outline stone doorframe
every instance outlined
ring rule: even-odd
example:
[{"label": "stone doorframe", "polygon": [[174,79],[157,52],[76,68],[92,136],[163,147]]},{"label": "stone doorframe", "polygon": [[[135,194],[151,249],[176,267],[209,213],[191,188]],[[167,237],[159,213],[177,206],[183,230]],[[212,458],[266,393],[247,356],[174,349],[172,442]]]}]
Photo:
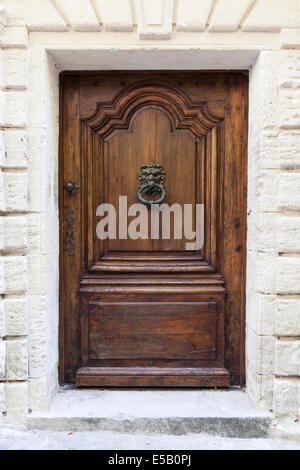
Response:
[{"label": "stone doorframe", "polygon": [[49,45],[49,33],[33,33],[27,53],[28,39],[21,27],[13,35],[6,33],[2,41],[2,56],[5,64],[1,95],[4,106],[0,142],[4,149],[1,165],[1,189],[5,188],[0,197],[3,233],[1,250],[3,298],[1,304],[7,321],[0,324],[0,351],[6,359],[5,370],[0,371],[0,405],[4,422],[20,422],[26,418],[28,411],[44,411],[58,388],[58,257],[59,251],[58,196],[58,154],[59,72],[63,70],[144,69],[248,69],[250,73],[248,172],[248,208],[246,340],[246,352],[247,392],[254,403],[267,410],[273,410],[276,417],[294,420],[299,417],[300,383],[300,297],[299,293],[300,271],[300,106],[299,102],[300,76],[300,52],[295,51],[294,35],[289,44],[285,38],[282,49],[264,50],[260,47],[223,49],[204,49],[200,47],[150,45],[126,47],[117,44],[113,46],[67,46],[56,37],[56,45]]}]

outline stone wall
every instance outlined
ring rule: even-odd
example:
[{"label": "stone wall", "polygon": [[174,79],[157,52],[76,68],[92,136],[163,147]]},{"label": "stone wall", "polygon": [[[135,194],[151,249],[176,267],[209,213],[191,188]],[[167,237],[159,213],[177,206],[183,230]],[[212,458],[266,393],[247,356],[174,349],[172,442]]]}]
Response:
[{"label": "stone wall", "polygon": [[273,411],[279,425],[299,433],[300,403],[300,76],[300,1],[293,0],[78,0],[3,0],[0,9],[0,248],[0,413],[0,422],[24,422],[29,411],[44,410],[57,390],[58,332],[58,210],[57,206],[58,120],[58,73],[64,69],[124,69],[137,68],[250,69],[248,227],[247,310],[247,391],[257,405]]},{"label": "stone wall", "polygon": [[300,112],[299,90],[300,82],[300,52],[293,51],[284,51],[262,52],[251,72],[250,81],[250,127],[249,144],[248,229],[247,304],[246,314],[247,328],[247,378],[248,392],[253,400],[265,408],[274,411],[276,417],[296,422],[299,418],[300,396],[300,347],[299,336],[300,314],[300,259],[299,255],[300,227],[299,197],[298,192],[300,185]]}]

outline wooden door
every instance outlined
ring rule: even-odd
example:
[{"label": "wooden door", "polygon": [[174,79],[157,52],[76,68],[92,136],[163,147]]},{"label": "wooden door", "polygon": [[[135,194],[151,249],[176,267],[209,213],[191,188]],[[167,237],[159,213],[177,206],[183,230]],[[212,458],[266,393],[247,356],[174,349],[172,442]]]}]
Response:
[{"label": "wooden door", "polygon": [[[244,322],[246,235],[247,103],[248,80],[246,73],[173,72],[115,72],[65,73],[61,74],[60,147],[60,221],[61,226],[60,289],[60,383],[75,383],[80,386],[111,386],[190,387],[244,385]],[[127,213],[127,206],[119,208],[120,196],[126,196],[128,208],[139,202],[138,191],[146,180],[146,189],[139,191],[142,198],[155,200],[164,195],[164,204],[195,207],[199,203],[204,209],[204,244],[191,250],[186,249],[187,238],[180,238],[172,226],[169,238],[163,238],[161,229],[155,238],[151,237],[151,205],[146,201],[149,235],[134,239],[124,236],[133,217],[129,215],[124,233],[124,222],[119,222],[121,214]],[[106,202],[115,207],[116,238],[99,239],[97,229],[100,219],[97,208]],[[183,212],[178,220],[184,221]],[[150,191],[149,181],[154,180]]]}]

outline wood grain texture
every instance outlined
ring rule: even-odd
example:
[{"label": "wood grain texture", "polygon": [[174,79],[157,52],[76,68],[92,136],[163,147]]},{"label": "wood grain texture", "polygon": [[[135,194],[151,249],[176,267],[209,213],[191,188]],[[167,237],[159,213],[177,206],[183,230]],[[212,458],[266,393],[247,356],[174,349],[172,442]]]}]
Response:
[{"label": "wood grain texture", "polygon": [[[244,73],[180,72],[94,72],[90,73],[65,73],[61,74],[60,193],[61,234],[60,287],[60,383],[74,382],[77,369],[76,384],[83,386],[226,386],[230,384],[244,385],[244,319],[245,297],[247,143],[247,101],[248,79]],[[167,204],[203,203],[205,207],[205,244],[200,251],[184,251],[185,240],[174,239],[173,233],[169,240],[99,240],[96,236],[96,208],[102,201],[117,204],[119,195],[126,195],[130,204],[137,202],[138,172],[140,166],[149,161],[162,165],[166,172]],[[74,213],[74,256],[63,250],[66,231],[64,211],[67,204]],[[81,186],[71,197],[61,188],[70,178]],[[139,376],[133,373],[139,367]],[[158,376],[152,372],[158,368]]]},{"label": "wood grain texture", "polygon": [[76,378],[76,384],[79,386],[95,386],[118,387],[122,386],[137,387],[218,387],[230,386],[230,378],[227,369],[223,368],[173,368],[169,369],[163,368],[130,368],[126,367],[120,368],[100,368],[94,367],[92,368],[80,368],[77,373]]},{"label": "wood grain texture", "polygon": [[206,358],[215,359],[217,347],[216,341],[217,331],[217,303],[190,303],[186,302],[180,303],[155,302],[145,303],[140,302],[124,303],[115,303],[89,302],[88,308],[90,336],[89,346],[90,350],[89,355],[91,359],[144,359],[148,358],[155,359],[192,359]]}]

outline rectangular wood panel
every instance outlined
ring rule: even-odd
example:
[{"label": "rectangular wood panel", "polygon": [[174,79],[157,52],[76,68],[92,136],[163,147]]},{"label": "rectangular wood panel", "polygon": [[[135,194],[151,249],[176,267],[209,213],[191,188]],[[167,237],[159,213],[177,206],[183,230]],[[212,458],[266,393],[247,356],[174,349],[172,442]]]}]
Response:
[{"label": "rectangular wood panel", "polygon": [[122,387],[193,387],[225,387],[230,385],[230,378],[228,372],[225,368],[179,368],[175,369],[173,368],[167,369],[162,367],[158,368],[130,368],[126,367],[118,368],[104,368],[96,367],[90,368],[80,368],[77,373],[76,380],[76,385],[81,386]]},{"label": "rectangular wood panel", "polygon": [[217,303],[137,303],[120,303],[89,304],[89,329],[90,333],[89,346],[91,359],[150,359],[195,359],[216,358],[217,320]]}]

